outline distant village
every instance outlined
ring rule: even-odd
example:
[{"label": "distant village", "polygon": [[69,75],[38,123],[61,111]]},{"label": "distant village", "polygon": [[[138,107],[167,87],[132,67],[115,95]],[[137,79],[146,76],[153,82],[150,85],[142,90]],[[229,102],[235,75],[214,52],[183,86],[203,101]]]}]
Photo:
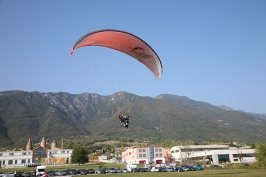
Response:
[{"label": "distant village", "polygon": [[[229,143],[223,143],[225,144],[209,145],[197,145],[175,146],[168,149],[160,146],[136,146],[120,148],[116,148],[116,155],[109,160],[104,153],[95,157],[95,154],[90,154],[89,157],[90,161],[96,161],[109,163],[110,162],[117,162],[130,165],[133,164],[139,164],[160,166],[168,164],[169,165],[177,165],[193,163],[195,162],[208,165],[217,165],[228,162],[233,163],[254,163],[256,160],[254,154],[255,150],[248,146],[233,147],[229,147]],[[7,167],[30,166],[35,166],[40,164],[47,165],[51,165],[70,164],[71,162],[72,149],[68,149],[58,148],[55,139],[51,144],[50,150],[46,148],[46,139],[43,137],[38,148],[33,149],[31,139],[28,139],[25,150],[13,151],[0,151],[0,165],[2,168]],[[116,160],[117,157],[122,160]]]}]

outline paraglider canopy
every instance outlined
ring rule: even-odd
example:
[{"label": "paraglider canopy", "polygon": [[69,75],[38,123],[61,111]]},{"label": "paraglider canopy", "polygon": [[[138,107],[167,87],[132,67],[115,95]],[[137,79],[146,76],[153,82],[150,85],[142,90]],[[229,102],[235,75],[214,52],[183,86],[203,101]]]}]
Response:
[{"label": "paraglider canopy", "polygon": [[113,30],[108,29],[104,30],[100,30],[96,31],[86,34],[83,36],[76,42],[71,50],[71,55],[72,55],[75,49],[86,46],[100,46],[109,48],[114,49],[129,55],[130,56],[136,59],[149,68],[156,77],[159,78],[162,76],[162,64],[158,56],[154,50],[144,41],[136,36],[127,32],[122,31],[118,30]]}]

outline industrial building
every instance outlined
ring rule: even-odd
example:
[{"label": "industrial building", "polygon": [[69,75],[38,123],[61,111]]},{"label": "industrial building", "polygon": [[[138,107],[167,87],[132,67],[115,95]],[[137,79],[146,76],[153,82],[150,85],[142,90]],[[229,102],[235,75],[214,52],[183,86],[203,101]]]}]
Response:
[{"label": "industrial building", "polygon": [[170,149],[170,151],[172,156],[172,160],[178,164],[190,163],[188,162],[191,161],[202,161],[206,163],[206,164],[217,165],[227,162],[234,163],[252,163],[256,161],[254,154],[255,150],[256,149],[248,149],[242,148],[230,147],[227,145],[190,145],[188,146],[175,146]]},{"label": "industrial building", "polygon": [[46,142],[44,136],[39,147],[33,149],[31,140],[29,138],[28,142],[26,146],[26,150],[14,151],[1,151],[0,154],[0,165],[1,167],[12,166],[35,166],[38,164],[45,164],[49,165],[58,164],[67,164],[71,162],[72,149],[60,149],[56,147],[57,143],[54,140],[51,144],[51,149],[47,149],[46,146]]}]

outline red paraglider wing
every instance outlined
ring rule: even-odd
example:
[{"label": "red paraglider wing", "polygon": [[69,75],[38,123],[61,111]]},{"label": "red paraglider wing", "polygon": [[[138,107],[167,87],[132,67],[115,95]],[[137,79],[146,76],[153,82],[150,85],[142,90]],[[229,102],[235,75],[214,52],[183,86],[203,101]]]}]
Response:
[{"label": "red paraglider wing", "polygon": [[78,40],[73,47],[71,51],[71,56],[75,49],[86,46],[100,46],[109,48],[114,49],[129,55],[130,56],[136,59],[142,63],[152,71],[154,75],[158,78],[160,78],[162,74],[162,64],[158,56],[155,52],[146,42],[134,35],[127,32],[122,31],[118,30],[101,30],[93,32],[92,32],[85,35]]}]

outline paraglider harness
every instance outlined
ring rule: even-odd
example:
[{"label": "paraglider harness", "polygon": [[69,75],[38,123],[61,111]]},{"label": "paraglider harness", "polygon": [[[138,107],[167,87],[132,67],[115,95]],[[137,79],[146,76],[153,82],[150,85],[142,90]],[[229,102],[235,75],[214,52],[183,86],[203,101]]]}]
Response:
[{"label": "paraglider harness", "polygon": [[129,114],[128,112],[127,116],[123,115],[121,112],[121,110],[118,116],[120,120],[120,126],[122,127],[123,126],[127,128],[128,130],[128,125],[133,122],[131,121],[129,121]]}]

